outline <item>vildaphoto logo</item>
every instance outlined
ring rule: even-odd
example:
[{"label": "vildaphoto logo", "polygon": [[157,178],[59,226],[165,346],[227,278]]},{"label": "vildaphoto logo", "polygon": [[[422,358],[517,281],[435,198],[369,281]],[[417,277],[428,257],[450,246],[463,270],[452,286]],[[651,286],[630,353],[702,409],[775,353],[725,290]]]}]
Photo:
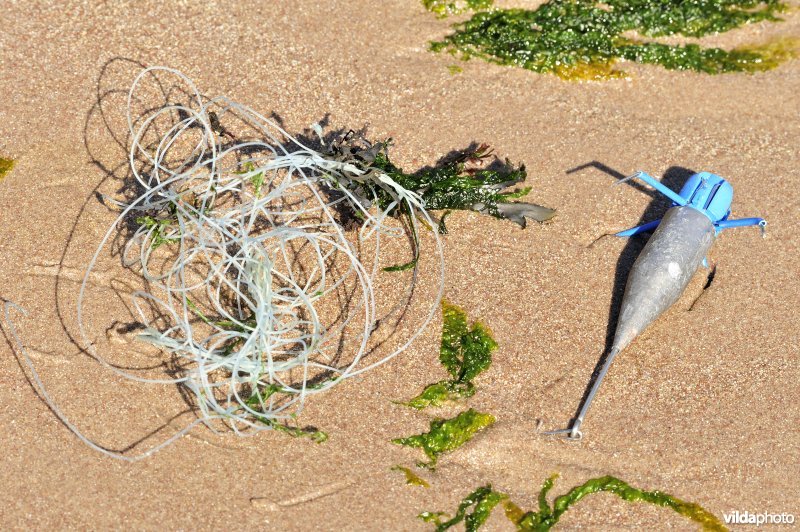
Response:
[{"label": "vildaphoto logo", "polygon": [[788,513],[772,513],[768,512],[754,513],[747,511],[734,511],[727,513],[723,513],[723,517],[726,524],[749,525],[753,525],[758,526],[768,524],[794,524],[795,520],[795,515]]}]

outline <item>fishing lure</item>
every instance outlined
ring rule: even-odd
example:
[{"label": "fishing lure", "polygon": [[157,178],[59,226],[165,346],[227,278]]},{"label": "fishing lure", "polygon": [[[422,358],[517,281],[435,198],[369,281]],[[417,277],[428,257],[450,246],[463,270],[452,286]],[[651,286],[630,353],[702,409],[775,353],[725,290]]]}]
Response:
[{"label": "fishing lure", "polygon": [[707,265],[706,254],[721,230],[737,227],[760,226],[763,237],[767,223],[763,218],[730,219],[733,188],[724,178],[707,172],[697,173],[690,177],[678,194],[644,172],[639,171],[617,183],[639,178],[673,201],[663,218],[617,233],[618,237],[629,237],[650,231],[654,232],[631,268],[623,298],[618,322],[612,347],[576,418],[570,428],[547,432],[546,434],[566,434],[571,439],[580,439],[582,435],[580,429],[590,405],[616,355],[624,349],[642,332],[678,299],[701,264]]}]

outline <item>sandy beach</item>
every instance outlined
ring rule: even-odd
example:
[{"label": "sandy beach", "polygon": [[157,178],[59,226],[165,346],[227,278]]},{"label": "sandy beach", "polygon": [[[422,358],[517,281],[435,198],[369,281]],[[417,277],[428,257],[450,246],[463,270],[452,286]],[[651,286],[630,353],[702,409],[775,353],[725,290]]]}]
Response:
[{"label": "sandy beach", "polygon": [[[553,495],[599,475],[615,475],[638,487],[661,491],[700,504],[719,517],[733,510],[800,514],[800,386],[800,253],[800,60],[764,73],[712,76],[625,63],[629,78],[597,83],[565,82],[554,76],[431,53],[427,43],[448,34],[450,21],[428,14],[418,1],[148,2],[3,2],[0,11],[0,156],[16,159],[16,167],[0,184],[0,297],[27,309],[13,320],[53,401],[89,438],[108,448],[133,453],[145,451],[193,419],[177,387],[141,384],[119,378],[84,353],[77,335],[75,303],[88,259],[116,214],[97,200],[96,192],[114,194],[127,168],[125,100],[130,83],[144,65],[165,65],[184,71],[208,96],[223,95],[265,113],[279,114],[287,131],[298,133],[327,115],[331,128],[368,128],[371,139],[394,138],[393,162],[411,172],[475,142],[490,144],[499,156],[527,166],[531,201],[557,209],[554,221],[526,227],[469,212],[456,212],[447,219],[445,297],[491,327],[498,345],[491,368],[477,379],[478,394],[457,405],[418,412],[397,404],[446,376],[438,360],[441,321],[438,317],[408,350],[382,366],[308,400],[301,422],[327,431],[324,445],[269,432],[242,439],[201,428],[140,463],[121,463],[87,448],[58,420],[33,386],[4,320],[0,359],[0,528],[100,529],[430,530],[416,515],[424,511],[453,511],[468,492],[489,482],[525,509],[534,509],[541,484],[551,473],[560,473]],[[617,358],[587,418],[581,443],[543,437],[536,430],[561,428],[572,418],[610,335],[629,268],[645,241],[597,237],[659,217],[669,203],[642,187],[612,184],[640,168],[677,190],[692,173],[710,170],[734,185],[733,216],[762,216],[770,222],[765,240],[755,228],[725,231],[708,257],[718,265],[713,283],[704,291],[706,275],[698,272],[681,300]],[[408,486],[393,465],[413,466],[423,455],[389,440],[425,431],[433,415],[451,416],[468,406],[495,415],[498,421],[462,448],[441,458],[436,472],[418,471],[432,487]],[[562,530],[697,529],[695,524],[665,509],[598,494],[581,501],[558,524]],[[726,47],[800,34],[800,14],[795,8],[779,23],[749,25],[701,42]],[[121,303],[110,297],[96,299],[86,318],[101,332]],[[100,286],[126,281],[111,260],[93,275]],[[125,362],[129,345],[107,338],[113,360]],[[485,530],[512,529],[499,509],[486,524]],[[538,2],[507,1],[502,6],[535,6]]]}]

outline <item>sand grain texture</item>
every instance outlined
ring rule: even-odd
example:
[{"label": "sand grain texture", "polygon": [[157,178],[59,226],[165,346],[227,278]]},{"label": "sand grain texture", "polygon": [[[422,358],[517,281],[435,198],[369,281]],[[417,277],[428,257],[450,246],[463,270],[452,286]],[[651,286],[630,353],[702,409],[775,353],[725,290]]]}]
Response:
[{"label": "sand grain texture", "polygon": [[[531,509],[541,482],[554,470],[562,473],[554,494],[599,474],[614,474],[636,486],[661,490],[703,505],[717,515],[734,510],[799,513],[800,457],[798,366],[800,287],[799,60],[766,74],[711,77],[626,64],[633,79],[576,85],[548,76],[472,61],[459,76],[448,73],[451,56],[428,53],[425,43],[446,33],[448,24],[423,11],[418,2],[304,1],[293,2],[70,2],[2,2],[0,10],[0,154],[17,159],[16,169],[0,184],[0,296],[26,307],[30,317],[16,321],[49,390],[71,420],[99,443],[119,450],[166,426],[136,448],[143,451],[189,420],[177,389],[119,381],[76,346],[75,299],[86,260],[114,216],[94,198],[95,191],[114,192],[116,179],[125,173],[124,98],[138,63],[170,65],[188,74],[207,95],[224,94],[265,113],[278,112],[289,131],[299,131],[328,114],[333,127],[369,127],[373,138],[394,137],[394,160],[406,169],[416,169],[474,141],[490,143],[500,155],[527,164],[533,200],[559,210],[555,222],[522,230],[510,223],[459,212],[448,219],[446,297],[490,325],[500,346],[492,368],[478,379],[479,392],[467,404],[497,416],[499,422],[457,453],[442,458],[429,490],[406,486],[393,464],[412,465],[422,454],[390,444],[389,439],[423,431],[429,417],[390,402],[409,398],[445,374],[437,362],[440,320],[402,356],[309,402],[302,421],[328,431],[331,440],[321,446],[272,433],[245,440],[211,434],[202,427],[154,457],[134,464],[115,462],[85,447],[54,416],[33,390],[10,342],[0,348],[0,526],[151,529],[256,527],[292,530],[426,530],[414,516],[422,510],[452,510],[471,489],[488,482]],[[610,187],[614,172],[626,174],[640,168],[678,188],[691,171],[713,170],[735,185],[734,216],[766,216],[770,237],[762,240],[755,229],[725,232],[714,247],[717,278],[690,313],[686,310],[703,288],[698,276],[677,306],[618,357],[585,424],[587,438],[578,445],[535,435],[536,419],[558,429],[572,416],[604,345],[629,265],[642,243],[608,239],[586,248],[598,235],[635,225],[642,216],[662,213],[666,204],[630,186]],[[693,528],[668,510],[628,504],[603,494],[588,498],[563,518],[563,528]],[[726,46],[800,33],[800,13],[794,11],[783,24],[751,26],[703,41]],[[100,321],[121,303],[111,298],[94,306],[88,318]],[[133,343],[117,342],[112,358],[140,357]],[[498,512],[486,528],[501,530],[509,527]],[[115,274],[101,269],[93,281],[110,284]]]}]

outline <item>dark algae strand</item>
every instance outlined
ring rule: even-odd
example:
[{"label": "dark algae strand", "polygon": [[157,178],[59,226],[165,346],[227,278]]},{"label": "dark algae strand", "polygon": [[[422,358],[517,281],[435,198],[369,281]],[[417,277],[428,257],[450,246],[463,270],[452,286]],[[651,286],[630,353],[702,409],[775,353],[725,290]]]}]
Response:
[{"label": "dark algae strand", "polygon": [[565,79],[597,80],[623,76],[625,72],[613,68],[618,59],[657,65],[674,70],[687,70],[712,74],[735,72],[754,72],[768,70],[795,56],[797,52],[797,40],[786,38],[759,45],[750,45],[728,50],[696,44],[665,44],[651,39],[669,36],[699,37],[728,31],[748,23],[780,20],[777,16],[786,6],[777,0],[609,0],[602,3],[586,0],[550,0],[536,9],[496,9],[478,12],[467,20],[454,25],[454,33],[430,45],[433,51],[448,51],[465,59],[476,57],[499,64],[517,66],[541,73],[553,73]]},{"label": "dark algae strand", "polygon": [[[405,189],[418,195],[428,211],[469,210],[512,221],[522,227],[526,227],[526,218],[541,222],[551,219],[556,211],[536,204],[514,201],[529,195],[531,187],[512,188],[526,180],[527,173],[524,165],[515,166],[509,160],[501,161],[495,158],[491,148],[485,144],[473,146],[434,166],[421,169],[414,173],[408,173],[393,163],[388,155],[392,140],[374,143],[356,134],[349,134],[332,145],[326,157],[338,161],[352,164],[364,172],[364,177],[377,173],[385,175]],[[351,185],[351,192],[365,201],[373,202],[385,209],[396,203],[396,198],[383,188],[375,186],[363,179]],[[397,205],[389,212],[394,215],[404,215],[403,206]],[[445,233],[444,224],[440,222],[440,231]]]},{"label": "dark algae strand", "polygon": [[507,518],[522,532],[537,532],[550,530],[570,507],[589,494],[601,492],[609,492],[629,502],[643,502],[668,508],[697,523],[706,531],[723,531],[728,530],[718,518],[697,504],[686,502],[662,492],[640,490],[613,476],[605,476],[589,480],[555,499],[552,505],[548,502],[547,495],[554,485],[557,475],[553,475],[544,482],[538,497],[538,510],[524,512],[503,493],[496,491],[489,485],[478,488],[463,499],[452,518],[441,512],[424,512],[418,516],[425,521],[434,523],[438,532],[443,532],[464,521],[467,532],[476,531],[488,518],[492,511],[498,504],[502,504]]}]

